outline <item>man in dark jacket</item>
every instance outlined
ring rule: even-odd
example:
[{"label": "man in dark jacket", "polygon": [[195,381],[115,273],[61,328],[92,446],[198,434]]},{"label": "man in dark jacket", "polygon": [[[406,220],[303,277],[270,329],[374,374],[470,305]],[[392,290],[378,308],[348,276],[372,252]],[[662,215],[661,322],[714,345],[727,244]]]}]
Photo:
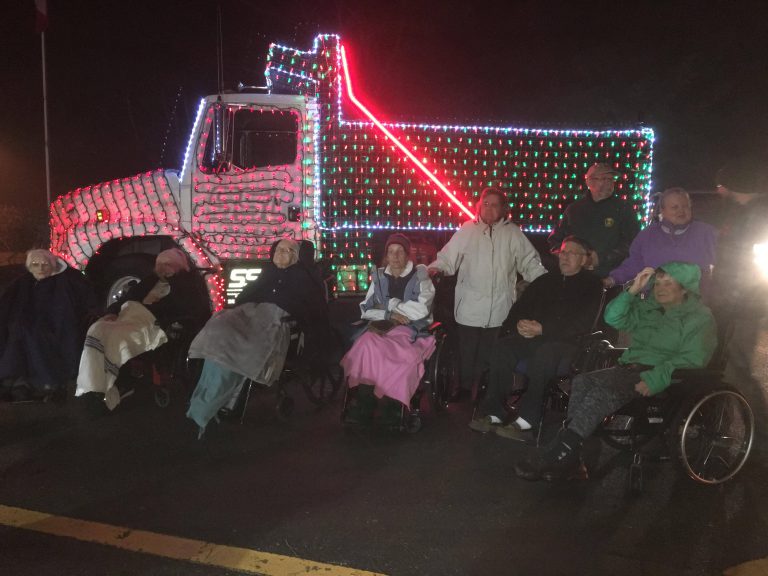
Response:
[{"label": "man in dark jacket", "polygon": [[[573,358],[578,351],[577,338],[591,330],[599,312],[603,286],[598,277],[584,268],[589,258],[590,247],[588,243],[574,236],[565,238],[558,253],[559,272],[551,272],[539,277],[531,283],[513,307],[502,330],[510,333],[497,340],[492,354],[489,384],[487,393],[480,407],[481,416],[470,421],[470,429],[483,433],[493,430],[499,436],[524,441],[532,428],[540,419],[542,399],[547,383],[560,372],[567,371]],[[517,420],[502,426],[505,413],[504,405],[512,380],[512,375],[521,359],[527,362],[528,389],[522,399]]]},{"label": "man in dark jacket", "polygon": [[549,235],[548,242],[552,251],[557,250],[566,236],[573,235],[588,241],[593,249],[590,265],[601,279],[605,277],[629,255],[629,247],[639,231],[639,221],[630,204],[614,195],[614,187],[618,172],[606,164],[597,163],[590,167],[586,175],[586,181],[590,194],[583,198],[572,203],[566,208],[559,226]]}]

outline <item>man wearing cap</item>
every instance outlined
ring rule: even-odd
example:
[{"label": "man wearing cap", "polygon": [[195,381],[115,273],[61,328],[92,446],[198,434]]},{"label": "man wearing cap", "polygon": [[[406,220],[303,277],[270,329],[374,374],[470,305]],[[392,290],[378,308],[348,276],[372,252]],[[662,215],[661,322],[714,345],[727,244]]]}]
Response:
[{"label": "man wearing cap", "polygon": [[[508,333],[496,341],[491,357],[491,367],[487,392],[478,409],[480,415],[469,423],[470,429],[481,433],[494,432],[501,437],[521,441],[527,440],[531,431],[540,421],[542,402],[547,384],[553,377],[567,372],[578,350],[577,339],[591,330],[599,315],[602,292],[601,280],[584,266],[589,262],[590,246],[578,237],[566,237],[558,253],[559,270],[547,273],[532,282],[513,306],[501,332]],[[506,400],[512,381],[511,375],[516,371],[520,360],[526,361],[525,371],[528,378],[528,387],[518,407],[518,418],[514,421],[502,426],[506,413]]]},{"label": "man wearing cap", "polygon": [[605,277],[628,256],[630,244],[639,231],[639,222],[631,205],[614,195],[614,183],[619,173],[607,164],[596,163],[589,168],[586,175],[586,181],[590,194],[583,198],[572,203],[566,208],[560,223],[548,238],[549,247],[553,252],[560,247],[564,238],[571,235],[583,238],[593,246],[592,267],[599,277]]},{"label": "man wearing cap", "polygon": [[756,256],[755,246],[768,246],[768,160],[760,157],[744,157],[733,160],[720,169],[717,175],[717,191],[726,200],[728,211],[720,231],[718,250],[713,279],[713,306],[722,328],[730,327],[732,331],[727,343],[727,362],[724,375],[726,381],[738,387],[746,396],[756,416],[756,449],[768,452],[768,409],[766,405],[768,398],[764,386],[752,373],[752,362],[758,337],[768,315],[768,270],[762,270]]},{"label": "man wearing cap", "polygon": [[516,224],[507,218],[508,204],[503,191],[487,187],[481,194],[477,219],[464,224],[438,253],[436,261],[429,265],[430,274],[442,273],[448,275],[459,274],[455,291],[454,315],[458,325],[460,372],[460,388],[465,391],[471,389],[473,380],[478,378],[487,360],[486,355],[496,339],[499,328],[507,316],[516,298],[516,286],[518,272],[528,283],[546,273],[538,253]]}]

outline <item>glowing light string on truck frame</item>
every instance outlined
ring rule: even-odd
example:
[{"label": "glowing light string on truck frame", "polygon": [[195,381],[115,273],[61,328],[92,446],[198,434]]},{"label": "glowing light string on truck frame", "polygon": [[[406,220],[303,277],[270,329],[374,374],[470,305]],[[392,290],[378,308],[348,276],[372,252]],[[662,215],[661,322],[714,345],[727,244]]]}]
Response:
[{"label": "glowing light string on truck frame", "polygon": [[[437,177],[448,186],[468,192],[476,198],[482,188],[493,184],[507,190],[513,219],[527,232],[548,232],[556,225],[567,202],[587,192],[583,175],[592,162],[608,162],[623,174],[617,184],[617,195],[627,199],[648,215],[647,193],[651,186],[653,130],[647,128],[624,130],[571,130],[481,126],[477,125],[381,123],[389,129],[397,128],[400,141],[420,157],[435,160]],[[317,36],[311,52],[272,44],[265,74],[275,89],[301,93],[308,88],[319,98],[323,114],[322,157],[324,218],[320,221],[323,231],[394,229],[432,230],[455,229],[462,223],[448,211],[427,199],[434,193],[404,174],[400,154],[391,155],[391,141],[380,136],[372,123],[342,118],[342,100],[346,96],[341,84],[342,63],[338,37],[334,35]]]},{"label": "glowing light string on truck frame", "polygon": [[443,193],[452,202],[470,219],[474,218],[475,214],[464,205],[429,169],[388,130],[354,95],[346,56],[345,47],[341,44],[340,49],[347,95],[352,102],[372,121],[374,125],[386,135]]}]

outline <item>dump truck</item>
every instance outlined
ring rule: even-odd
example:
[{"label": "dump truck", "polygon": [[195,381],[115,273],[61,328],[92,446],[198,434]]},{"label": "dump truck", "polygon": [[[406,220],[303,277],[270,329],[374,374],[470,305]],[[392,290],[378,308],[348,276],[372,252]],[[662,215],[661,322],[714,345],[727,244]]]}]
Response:
[{"label": "dump truck", "polygon": [[489,185],[503,189],[508,197],[510,217],[529,235],[545,234],[556,226],[566,206],[587,191],[583,176],[590,164],[604,161],[620,172],[616,193],[634,205],[639,220],[647,218],[652,171],[653,129],[642,126],[617,129],[534,128],[418,122],[389,122],[378,117],[357,94],[346,48],[338,35],[321,34],[307,51],[272,43],[266,59],[266,89],[224,92],[201,99],[180,170],[160,169],[73,190],[56,198],[50,206],[51,250],[70,265],[87,273],[110,302],[151,269],[155,254],[174,245],[184,250],[206,279],[214,310],[232,303],[241,288],[258,276],[274,240],[287,237],[313,242],[330,275],[333,295],[358,294],[367,290],[371,270],[379,262],[386,236],[396,230],[411,236],[418,261],[427,261],[468,218],[473,218],[479,193]]}]

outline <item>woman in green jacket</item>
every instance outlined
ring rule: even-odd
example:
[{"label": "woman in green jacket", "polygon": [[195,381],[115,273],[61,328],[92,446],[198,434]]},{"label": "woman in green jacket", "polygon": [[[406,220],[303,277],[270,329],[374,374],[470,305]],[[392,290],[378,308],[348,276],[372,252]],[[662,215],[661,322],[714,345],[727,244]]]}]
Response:
[{"label": "woman in green jacket", "polygon": [[[698,266],[689,263],[671,262],[656,269],[646,268],[636,276],[631,287],[612,301],[606,308],[605,319],[608,324],[632,335],[632,345],[622,354],[616,367],[578,375],[573,381],[568,413],[570,422],[553,446],[516,465],[517,476],[529,480],[550,479],[569,476],[579,468],[582,441],[595,431],[603,419],[637,397],[657,394],[669,386],[672,373],[676,368],[700,368],[706,366],[716,347],[716,325],[710,310],[700,302],[699,287],[701,273]],[[648,298],[642,299],[640,295],[649,284],[653,287]]]}]

